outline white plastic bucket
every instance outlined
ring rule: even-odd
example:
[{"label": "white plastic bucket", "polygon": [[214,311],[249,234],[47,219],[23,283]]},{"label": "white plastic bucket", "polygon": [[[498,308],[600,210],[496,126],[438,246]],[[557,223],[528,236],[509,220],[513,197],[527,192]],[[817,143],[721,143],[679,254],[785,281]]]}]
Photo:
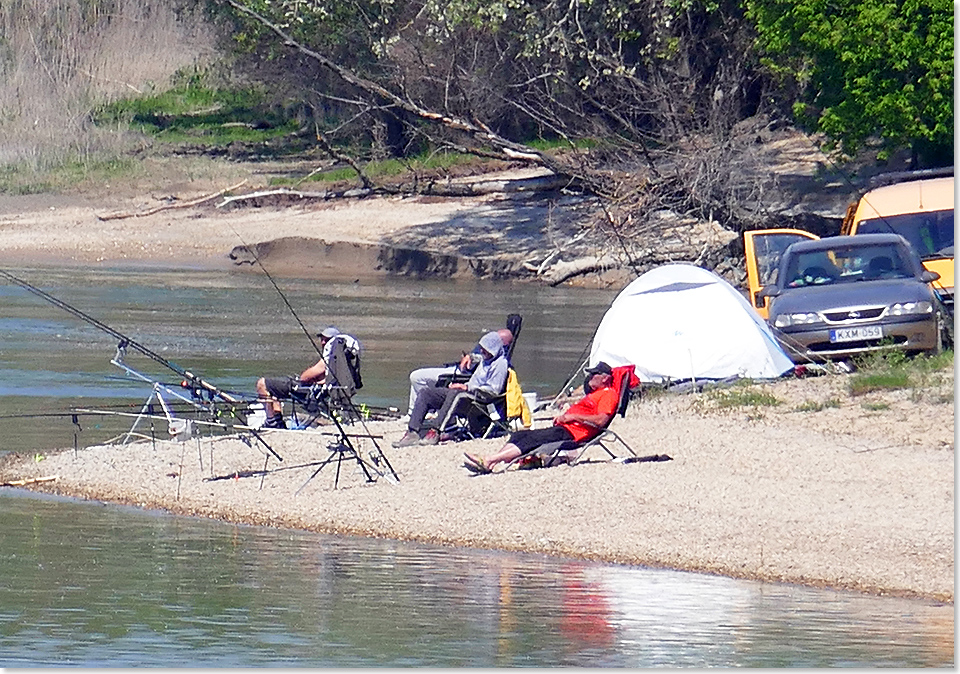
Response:
[{"label": "white plastic bucket", "polygon": [[266,420],[266,414],[264,406],[262,403],[252,403],[248,408],[247,423],[246,425],[252,428],[257,429],[261,428]]},{"label": "white plastic bucket", "polygon": [[530,411],[533,412],[536,408],[538,397],[537,392],[531,392],[529,393],[523,393],[523,397],[525,400]]}]

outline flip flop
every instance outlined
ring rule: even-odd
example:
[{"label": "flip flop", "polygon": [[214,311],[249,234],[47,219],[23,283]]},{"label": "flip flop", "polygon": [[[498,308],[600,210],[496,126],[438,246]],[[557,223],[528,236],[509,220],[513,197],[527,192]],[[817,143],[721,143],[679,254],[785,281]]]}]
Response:
[{"label": "flip flop", "polygon": [[464,463],[465,467],[477,473],[491,473],[492,469],[488,467],[482,459],[467,453],[463,453],[466,459]]},{"label": "flip flop", "polygon": [[478,466],[468,461],[464,461],[462,466],[475,475],[483,474],[485,472]]}]

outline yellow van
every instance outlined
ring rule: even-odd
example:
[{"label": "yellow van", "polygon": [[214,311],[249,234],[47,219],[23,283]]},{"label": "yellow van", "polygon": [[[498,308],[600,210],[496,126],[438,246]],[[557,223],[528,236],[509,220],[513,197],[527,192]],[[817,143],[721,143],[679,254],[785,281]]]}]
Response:
[{"label": "yellow van", "polygon": [[906,180],[871,190],[849,207],[841,228],[841,234],[896,233],[906,238],[920,256],[925,268],[940,274],[940,279],[932,284],[948,312],[953,315],[954,281],[954,176]]}]

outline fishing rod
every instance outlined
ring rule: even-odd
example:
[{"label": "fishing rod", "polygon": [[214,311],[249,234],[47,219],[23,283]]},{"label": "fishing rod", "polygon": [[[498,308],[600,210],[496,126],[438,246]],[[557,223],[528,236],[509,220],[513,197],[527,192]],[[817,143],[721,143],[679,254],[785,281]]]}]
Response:
[{"label": "fishing rod", "polygon": [[181,368],[153,351],[95,318],[57,298],[37,287],[0,268],[0,276],[88,323],[119,340],[118,351],[130,347],[176,373],[184,379],[183,384],[189,383],[204,390],[228,403],[238,403],[242,401],[204,380],[197,375]]},{"label": "fishing rod", "polygon": [[307,328],[279,286],[263,264],[253,248],[247,244],[237,230],[232,225],[228,225],[257,264],[278,293],[282,300],[297,322],[299,326],[315,350],[322,359],[323,353],[321,349],[314,340],[313,336]]}]

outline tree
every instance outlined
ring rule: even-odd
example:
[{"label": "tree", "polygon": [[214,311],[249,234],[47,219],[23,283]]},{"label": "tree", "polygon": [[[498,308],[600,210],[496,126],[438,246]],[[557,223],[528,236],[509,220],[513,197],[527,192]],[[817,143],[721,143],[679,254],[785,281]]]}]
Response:
[{"label": "tree", "polygon": [[793,109],[802,125],[823,132],[834,146],[851,156],[871,138],[881,139],[881,159],[896,151],[909,146],[917,164],[925,157],[934,160],[945,152],[952,159],[953,135],[953,7],[945,0],[745,0],[747,17],[755,22],[759,47],[770,70],[780,76],[792,91]]},{"label": "tree", "polygon": [[[355,107],[353,114],[316,121],[320,146],[332,156],[353,166],[367,191],[381,188],[362,174],[378,116],[389,115],[403,124],[406,138],[423,140],[422,145],[546,167],[568,187],[595,197],[597,228],[612,235],[632,267],[679,223],[710,219],[736,231],[759,224],[766,215],[760,202],[770,173],[757,170],[756,132],[746,141],[734,137],[737,123],[759,111],[764,85],[752,47],[753,34],[736,0],[340,0],[210,0],[232,24],[227,33],[258,57],[307,60],[330,76],[327,89],[309,94]],[[528,142],[543,139],[561,144],[559,149],[545,150]],[[434,183],[415,175],[410,190]],[[301,82],[306,71],[300,67],[290,72]]]}]

